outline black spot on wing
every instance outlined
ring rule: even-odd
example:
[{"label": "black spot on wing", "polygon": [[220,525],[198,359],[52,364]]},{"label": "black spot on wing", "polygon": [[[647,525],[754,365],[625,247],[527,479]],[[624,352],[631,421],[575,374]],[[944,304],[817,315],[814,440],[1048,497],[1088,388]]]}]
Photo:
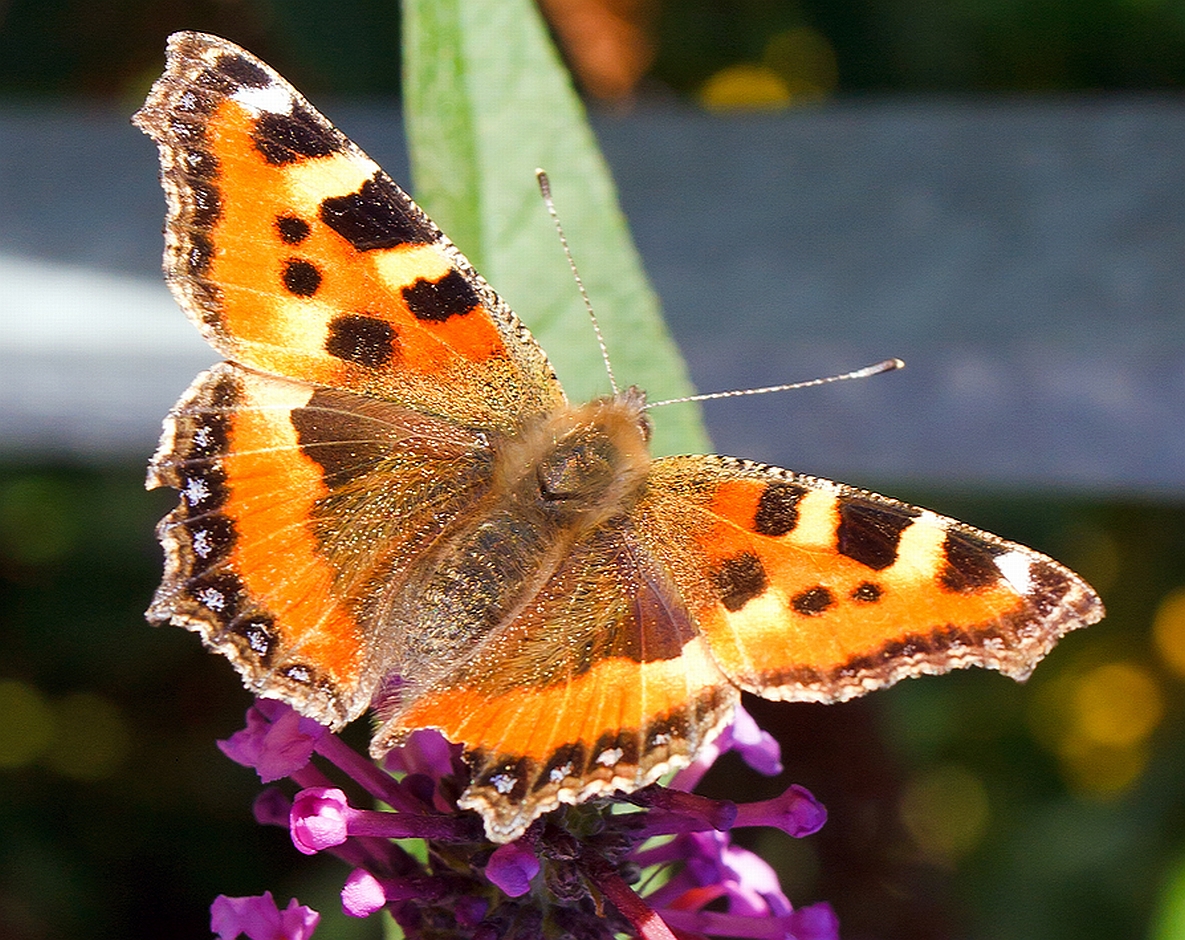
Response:
[{"label": "black spot on wing", "polygon": [[[1030,599],[1041,610],[1052,611],[1072,589],[1073,582],[1064,571],[1047,561],[1036,563],[1030,562],[1029,573],[1031,584]],[[1080,614],[1087,617],[1098,602],[1096,597],[1091,596],[1084,599]]]},{"label": "black spot on wing", "polygon": [[453,316],[465,315],[480,304],[477,293],[460,271],[453,270],[438,281],[432,281],[421,278],[403,289],[402,294],[410,310],[417,319],[436,322],[442,322]]},{"label": "black spot on wing", "polygon": [[371,368],[378,369],[388,364],[394,356],[396,335],[394,328],[385,321],[366,315],[341,315],[330,321],[325,347],[326,351],[338,358]]},{"label": "black spot on wing", "polygon": [[711,580],[724,607],[731,612],[738,611],[754,598],[763,594],[769,584],[768,577],[759,558],[751,552],[742,552],[725,560],[711,572]]},{"label": "black spot on wing", "polygon": [[839,501],[840,523],[837,534],[837,548],[840,553],[874,570],[883,570],[895,562],[902,532],[920,515],[920,510],[898,506],[884,505],[856,497],[846,497]]},{"label": "black spot on wing", "polygon": [[301,663],[294,663],[284,667],[280,672],[284,677],[294,682],[305,685],[311,685],[315,682],[316,675],[315,671],[309,666]]},{"label": "black spot on wing", "polygon": [[300,244],[308,238],[311,232],[311,228],[308,222],[298,217],[290,215],[277,216],[275,226],[281,239],[285,244],[292,245]]},{"label": "black spot on wing", "polygon": [[853,590],[850,595],[853,600],[862,603],[874,603],[878,601],[883,594],[883,590],[880,585],[868,581],[864,581]]},{"label": "black spot on wing", "polygon": [[192,84],[170,101],[171,112],[179,116],[196,116],[202,118],[210,116],[216,111],[224,93],[233,90],[233,83],[213,70],[204,70],[195,77]]},{"label": "black spot on wing", "polygon": [[322,275],[317,266],[307,260],[299,259],[289,259],[285,262],[281,277],[284,287],[291,294],[302,297],[311,297],[317,292],[322,281]]},{"label": "black spot on wing", "polygon": [[222,374],[217,377],[209,392],[209,405],[218,411],[212,414],[205,415],[203,420],[213,425],[216,421],[225,433],[229,428],[229,421],[226,412],[232,411],[239,405],[243,392],[239,381],[232,374]]},{"label": "black spot on wing", "polygon": [[218,75],[230,80],[237,87],[264,88],[271,82],[271,77],[263,68],[243,57],[232,54],[223,54],[217,60],[214,67]]},{"label": "black spot on wing", "polygon": [[835,597],[829,589],[823,586],[816,586],[800,593],[791,598],[791,607],[796,613],[806,616],[818,616],[836,604]]},{"label": "black spot on wing", "polygon": [[405,244],[427,244],[436,238],[409,210],[407,198],[389,178],[379,171],[356,192],[323,200],[320,209],[321,219],[359,251],[386,249]]},{"label": "black spot on wing", "polygon": [[1002,576],[994,558],[1003,553],[1003,549],[984,541],[975,540],[954,531],[948,531],[943,544],[944,565],[940,577],[941,585],[949,591],[961,593],[971,592],[998,582]]},{"label": "black spot on wing", "polygon": [[493,765],[483,767],[472,785],[495,790],[509,802],[516,803],[521,802],[527,794],[529,785],[537,766],[533,761],[525,757],[516,758],[508,757],[497,760]]},{"label": "black spot on wing", "polygon": [[[190,460],[199,460],[217,457],[225,453],[227,447],[230,424],[226,414],[215,413],[206,413],[196,417],[189,429],[183,457]],[[216,386],[214,394],[219,392]]]},{"label": "black spot on wing", "polygon": [[770,536],[784,536],[796,527],[798,519],[798,503],[807,492],[806,488],[796,484],[785,482],[770,482],[764,489],[760,497],[754,521],[754,531],[760,534]]},{"label": "black spot on wing", "polygon": [[184,524],[188,533],[190,550],[195,558],[195,569],[199,566],[209,569],[226,560],[231,553],[237,540],[237,530],[233,521],[222,512],[212,511],[200,515],[195,518],[185,520]]},{"label": "black spot on wing", "polygon": [[220,168],[217,158],[210,152],[197,148],[184,148],[181,153],[178,165],[187,180],[213,180],[219,178]]},{"label": "black spot on wing", "polygon": [[646,723],[644,750],[651,750],[661,748],[669,748],[677,742],[694,741],[697,733],[689,726],[685,712],[680,711],[663,715]]},{"label": "black spot on wing", "polygon": [[602,735],[589,753],[589,759],[586,766],[589,773],[600,769],[612,769],[619,765],[638,765],[639,751],[638,731],[630,729],[608,732]]},{"label": "black spot on wing", "polygon": [[336,131],[314,113],[299,104],[295,104],[289,114],[265,112],[260,115],[252,130],[252,139],[257,151],[272,165],[284,165],[308,158],[324,157],[340,150],[341,144]]},{"label": "black spot on wing", "polygon": [[216,460],[187,460],[180,468],[178,489],[190,515],[210,512],[224,507],[228,497],[225,472]]}]

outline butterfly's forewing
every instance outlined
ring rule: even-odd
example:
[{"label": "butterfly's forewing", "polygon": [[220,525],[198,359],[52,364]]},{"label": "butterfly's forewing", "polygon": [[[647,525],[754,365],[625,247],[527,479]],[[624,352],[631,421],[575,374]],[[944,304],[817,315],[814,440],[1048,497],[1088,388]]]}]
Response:
[{"label": "butterfly's forewing", "polygon": [[134,120],[159,143],[167,208],[165,270],[178,301],[216,349],[235,362],[266,372],[394,400],[472,425],[507,429],[564,401],[545,356],[523,325],[431,221],[385,173],[271,68],[232,43],[200,33],[178,33],[170,38],[166,69]]}]

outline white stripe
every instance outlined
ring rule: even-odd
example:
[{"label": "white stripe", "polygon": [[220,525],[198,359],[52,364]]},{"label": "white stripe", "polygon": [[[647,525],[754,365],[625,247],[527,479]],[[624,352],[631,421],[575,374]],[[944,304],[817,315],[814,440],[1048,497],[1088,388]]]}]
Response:
[{"label": "white stripe", "polygon": [[281,86],[273,82],[261,88],[246,86],[240,87],[230,97],[258,116],[259,112],[267,112],[277,114],[288,114],[292,111],[293,100],[292,95]]}]

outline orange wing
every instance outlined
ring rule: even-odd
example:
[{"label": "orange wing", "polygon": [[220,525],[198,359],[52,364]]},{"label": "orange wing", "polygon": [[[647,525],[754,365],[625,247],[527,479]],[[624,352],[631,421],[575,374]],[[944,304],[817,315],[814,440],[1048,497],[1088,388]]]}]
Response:
[{"label": "orange wing", "polygon": [[228,358],[261,371],[394,400],[471,425],[511,429],[525,416],[551,410],[565,399],[544,354],[523,325],[432,222],[386,174],[267,65],[231,42],[199,33],[177,33],[169,39],[167,68],[134,121],[158,142],[168,206],[164,270],[176,298],[210,343]]},{"label": "orange wing", "polygon": [[199,376],[165,422],[165,432],[149,471],[149,486],[169,485],[180,491],[182,501],[157,527],[166,555],[166,572],[147,616],[155,623],[172,623],[200,633],[205,644],[229,657],[255,694],[287,700],[305,714],[338,728],[366,710],[388,660],[385,639],[375,632],[373,604],[399,583],[416,556],[430,548],[452,519],[479,499],[489,483],[489,450],[481,436],[398,405],[269,376],[224,363]]},{"label": "orange wing", "polygon": [[629,520],[623,518],[593,531],[573,549],[553,575],[510,622],[475,645],[470,655],[423,688],[409,675],[402,702],[384,709],[392,716],[375,734],[371,752],[381,754],[414,728],[437,727],[449,740],[464,744],[474,779],[458,804],[482,812],[489,838],[501,843],[518,837],[535,818],[559,805],[579,803],[599,793],[636,790],[672,769],[684,766],[730,717],[739,694],[720,672],[664,570],[641,548]]},{"label": "orange wing", "polygon": [[676,457],[655,461],[636,518],[641,543],[665,564],[722,671],[742,688],[775,700],[842,701],[915,675],[981,665],[1023,680],[1063,634],[1101,619],[1104,607],[1091,588],[1078,576],[1044,555],[936,514],[882,496],[779,469],[722,457]]}]

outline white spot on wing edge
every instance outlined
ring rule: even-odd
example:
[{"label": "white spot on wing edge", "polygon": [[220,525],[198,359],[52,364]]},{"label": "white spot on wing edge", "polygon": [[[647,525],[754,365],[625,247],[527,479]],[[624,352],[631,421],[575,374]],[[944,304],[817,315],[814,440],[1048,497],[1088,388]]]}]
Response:
[{"label": "white spot on wing edge", "polygon": [[611,748],[604,751],[596,758],[596,762],[604,766],[611,767],[617,764],[624,755],[624,751],[620,748]]},{"label": "white spot on wing edge", "polygon": [[834,540],[834,536],[838,522],[838,505],[836,501],[837,490],[832,486],[809,490],[797,503],[798,521],[790,536],[795,544],[805,547],[830,548]]},{"label": "white spot on wing edge", "polygon": [[569,775],[573,773],[574,768],[571,762],[565,762],[564,764],[552,769],[549,773],[549,781],[554,784],[559,784]]},{"label": "white spot on wing edge", "polygon": [[503,773],[493,775],[490,780],[491,784],[497,792],[503,795],[508,794],[514,787],[518,779],[512,775]]},{"label": "white spot on wing edge", "polygon": [[204,528],[193,531],[191,541],[193,550],[200,558],[205,559],[209,556],[213,549],[208,532]]},{"label": "white spot on wing edge", "polygon": [[200,590],[197,594],[197,599],[205,606],[211,610],[219,612],[226,608],[226,598],[224,594],[211,586]]},{"label": "white spot on wing edge", "polygon": [[229,96],[257,116],[261,111],[276,114],[290,114],[294,105],[292,95],[279,85],[274,83],[270,83],[261,88],[244,86],[237,89]]},{"label": "white spot on wing edge", "polygon": [[1032,562],[1024,553],[1014,550],[995,557],[995,563],[1005,580],[1021,595],[1029,595],[1033,589],[1031,570]]},{"label": "white spot on wing edge", "polygon": [[190,507],[196,506],[211,495],[211,490],[205,481],[199,478],[195,477],[187,480],[184,487],[181,491]]},{"label": "white spot on wing edge", "polygon": [[453,270],[452,262],[436,243],[403,247],[376,253],[372,261],[380,277],[387,286],[396,291],[413,284],[418,280],[439,280]]},{"label": "white spot on wing edge", "polygon": [[929,510],[922,510],[902,532],[898,541],[895,561],[882,580],[891,584],[919,585],[929,583],[942,560],[943,546],[949,527],[945,520]]}]

